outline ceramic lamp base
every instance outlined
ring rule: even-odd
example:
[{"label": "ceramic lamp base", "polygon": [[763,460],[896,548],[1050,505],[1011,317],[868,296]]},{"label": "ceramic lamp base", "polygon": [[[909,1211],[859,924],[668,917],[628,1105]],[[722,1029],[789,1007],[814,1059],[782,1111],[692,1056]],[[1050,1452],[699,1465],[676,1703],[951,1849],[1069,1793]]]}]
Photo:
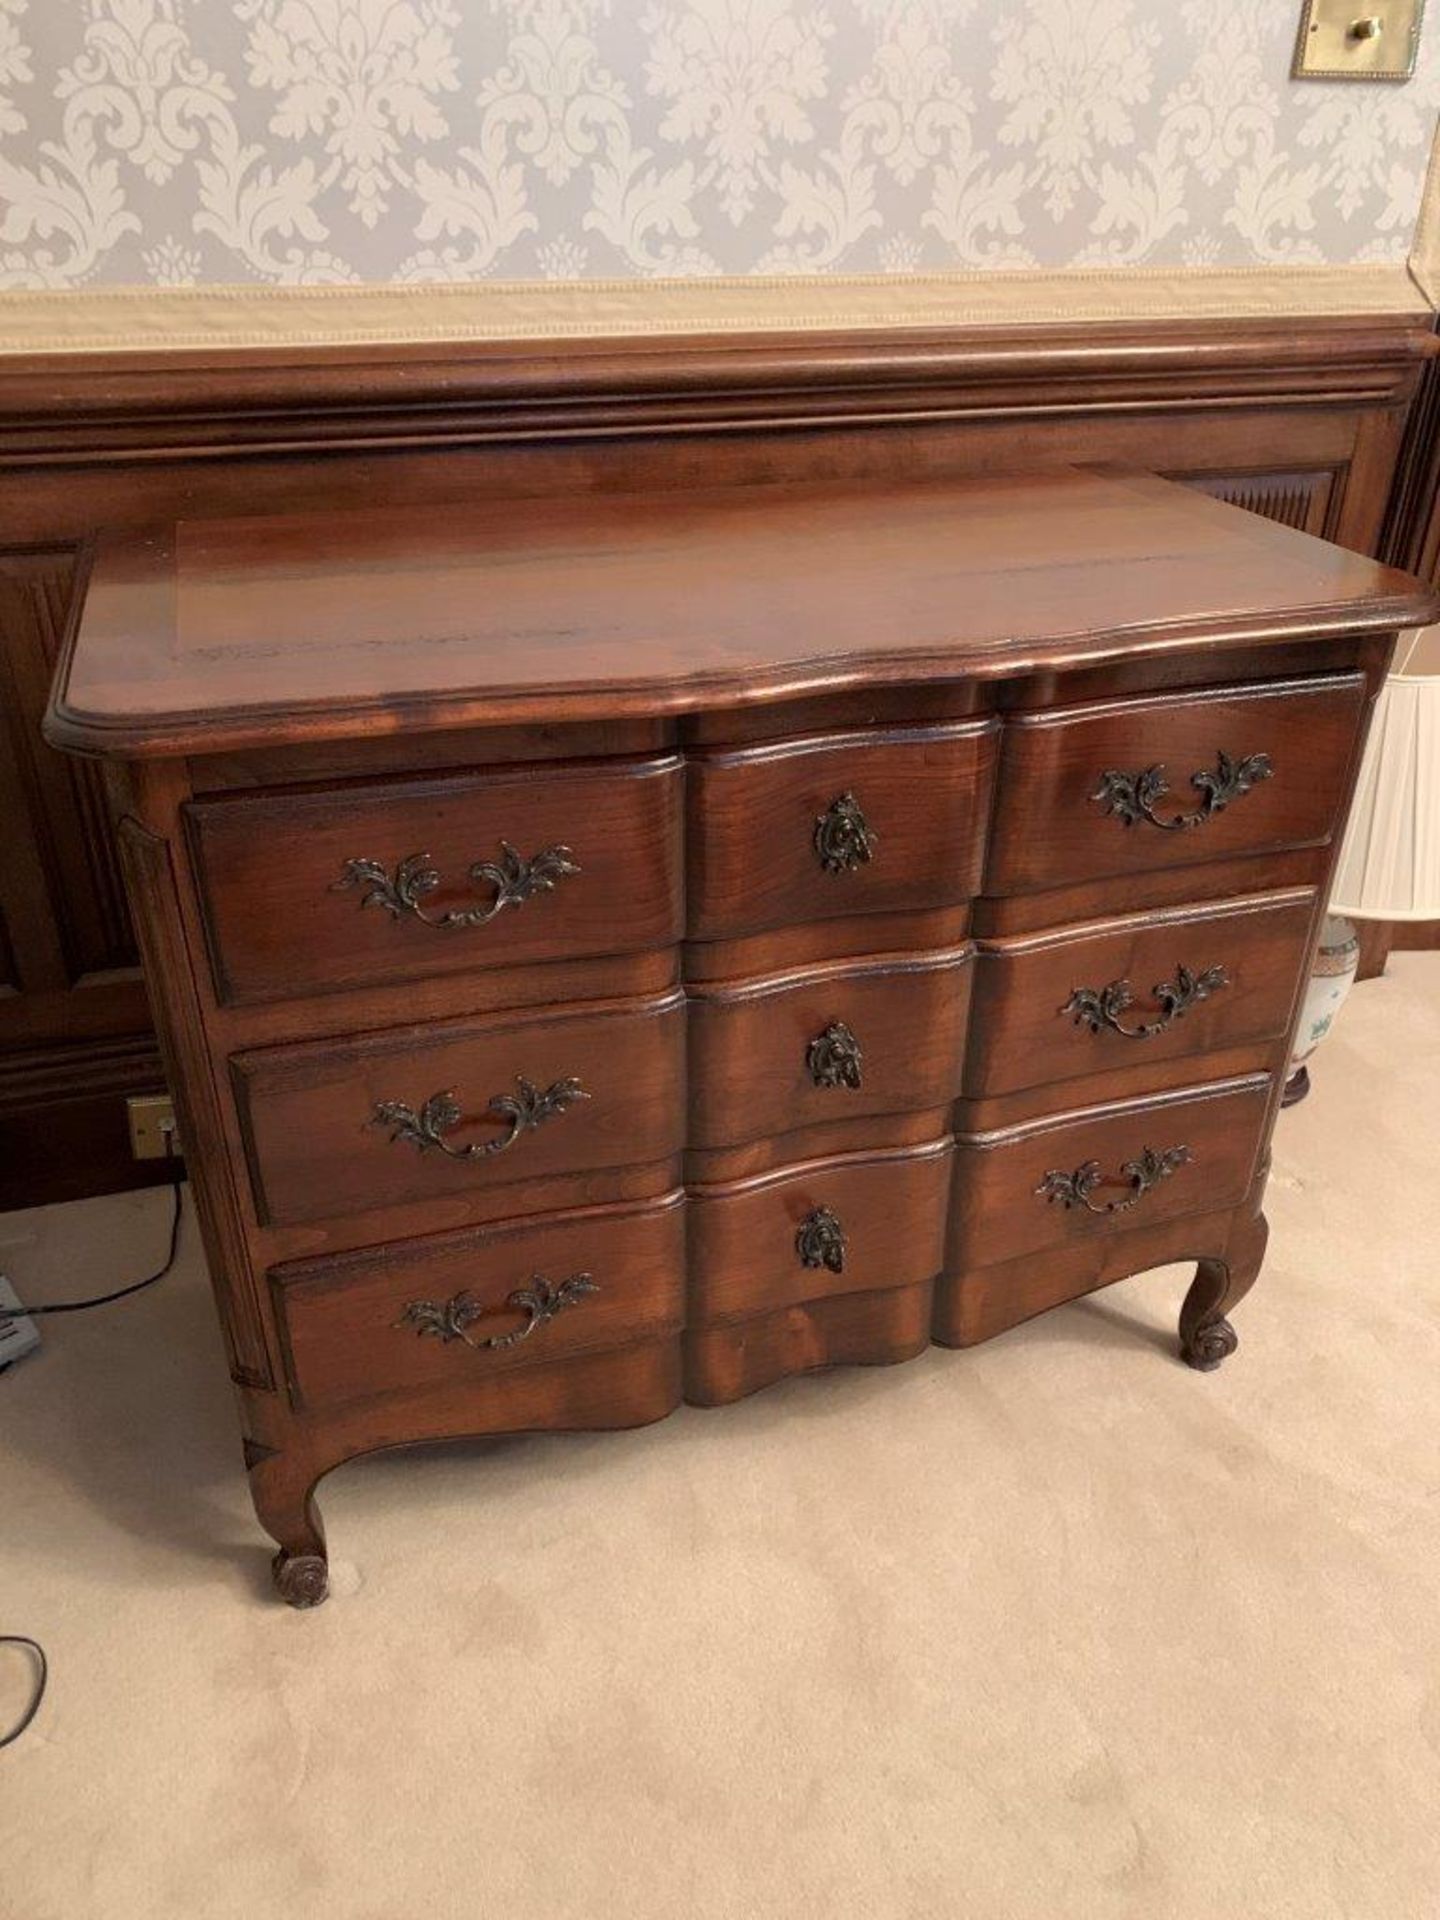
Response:
[{"label": "ceramic lamp base", "polygon": [[1312,1087],[1307,1066],[1302,1065],[1292,1071],[1287,1079],[1281,1101],[1281,1109],[1291,1107],[1307,1097]]},{"label": "ceramic lamp base", "polygon": [[1289,1107],[1305,1097],[1311,1088],[1307,1064],[1330,1029],[1354,982],[1360,955],[1359,936],[1353,924],[1343,916],[1332,914],[1326,916],[1299,1020],[1282,1105]]}]

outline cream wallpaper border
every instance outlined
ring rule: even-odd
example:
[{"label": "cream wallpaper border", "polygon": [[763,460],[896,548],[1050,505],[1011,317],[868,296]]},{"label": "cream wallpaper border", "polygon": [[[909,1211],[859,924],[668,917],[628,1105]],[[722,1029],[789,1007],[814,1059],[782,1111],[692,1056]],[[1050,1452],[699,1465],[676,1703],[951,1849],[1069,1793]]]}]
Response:
[{"label": "cream wallpaper border", "polygon": [[[985,328],[1221,317],[1285,318],[1322,313],[1430,315],[1431,301],[1404,265],[1272,268],[1007,271],[956,274],[789,277],[672,281],[500,282],[434,286],[138,288],[0,293],[0,357],[399,345],[473,341],[516,344],[550,338],[637,340],[667,336]],[[1440,225],[1440,171],[1433,167],[1427,195],[1432,221]]]}]

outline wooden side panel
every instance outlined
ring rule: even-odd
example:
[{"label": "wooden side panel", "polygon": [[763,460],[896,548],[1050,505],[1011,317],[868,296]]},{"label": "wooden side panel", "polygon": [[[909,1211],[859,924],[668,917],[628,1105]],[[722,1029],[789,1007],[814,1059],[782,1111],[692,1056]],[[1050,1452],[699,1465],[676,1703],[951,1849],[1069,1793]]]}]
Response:
[{"label": "wooden side panel", "polygon": [[0,556],[0,698],[9,745],[8,759],[41,873],[50,939],[40,933],[35,905],[21,917],[31,943],[27,985],[75,988],[89,975],[138,966],[138,956],[108,818],[100,768],[46,746],[34,721],[45,705],[77,581],[74,554],[60,551]]},{"label": "wooden side panel", "polygon": [[0,1212],[87,1197],[101,1191],[162,1184],[172,1177],[173,1167],[160,1160],[135,1161],[129,1139],[125,1101],[132,1096],[152,1095],[164,1089],[164,1075],[154,1034],[145,1031],[115,1039],[56,1040],[0,1052]]},{"label": "wooden side panel", "polygon": [[0,554],[0,1210],[166,1180],[170,1169],[132,1158],[125,1121],[126,1096],[160,1090],[162,1077],[99,768],[48,747],[38,725],[77,583],[75,553],[59,549]]},{"label": "wooden side panel", "polygon": [[266,1318],[261,1293],[248,1252],[236,1175],[199,1012],[190,984],[192,973],[168,842],[130,817],[119,822],[118,841],[127,883],[138,908],[138,930],[145,963],[154,979],[179,982],[179,990],[160,1001],[162,1033],[182,1138],[193,1145],[192,1187],[207,1250],[218,1309],[233,1377],[242,1385],[269,1390],[276,1377],[266,1336]]}]

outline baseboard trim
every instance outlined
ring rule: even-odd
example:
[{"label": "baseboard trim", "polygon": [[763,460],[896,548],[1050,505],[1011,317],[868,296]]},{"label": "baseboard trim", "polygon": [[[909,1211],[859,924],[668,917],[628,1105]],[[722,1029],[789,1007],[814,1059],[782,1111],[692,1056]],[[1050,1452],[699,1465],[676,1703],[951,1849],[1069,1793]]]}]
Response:
[{"label": "baseboard trim", "polygon": [[157,1184],[172,1177],[174,1167],[163,1161],[135,1161],[130,1149],[126,1109],[127,1095],[163,1091],[164,1080],[153,1035],[138,1035],[115,1040],[31,1051],[0,1058],[0,1212]]}]

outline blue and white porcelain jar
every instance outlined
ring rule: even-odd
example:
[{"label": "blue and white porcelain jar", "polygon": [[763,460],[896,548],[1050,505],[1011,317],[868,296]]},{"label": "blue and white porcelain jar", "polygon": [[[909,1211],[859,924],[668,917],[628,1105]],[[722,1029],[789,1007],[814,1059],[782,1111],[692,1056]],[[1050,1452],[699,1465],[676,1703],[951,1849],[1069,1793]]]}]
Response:
[{"label": "blue and white porcelain jar", "polygon": [[1359,961],[1360,948],[1358,932],[1350,920],[1338,914],[1327,914],[1297,1026],[1285,1096],[1287,1106],[1302,1098],[1310,1088],[1306,1063],[1329,1031],[1354,982]]}]

